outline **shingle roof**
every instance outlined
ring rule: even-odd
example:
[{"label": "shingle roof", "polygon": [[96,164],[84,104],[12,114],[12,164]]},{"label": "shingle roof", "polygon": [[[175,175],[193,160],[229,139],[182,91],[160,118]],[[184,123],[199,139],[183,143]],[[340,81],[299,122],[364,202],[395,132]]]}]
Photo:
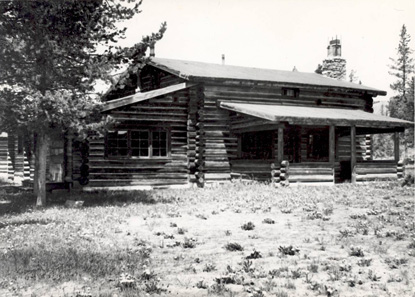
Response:
[{"label": "shingle roof", "polygon": [[343,88],[366,91],[372,92],[381,95],[386,95],[385,91],[345,81],[328,78],[318,74],[294,71],[287,71],[245,67],[225,65],[209,63],[159,58],[151,58],[150,65],[169,72],[186,79],[198,78],[221,79],[231,79],[248,80],[268,82],[277,82],[291,84],[296,84],[318,86]]}]

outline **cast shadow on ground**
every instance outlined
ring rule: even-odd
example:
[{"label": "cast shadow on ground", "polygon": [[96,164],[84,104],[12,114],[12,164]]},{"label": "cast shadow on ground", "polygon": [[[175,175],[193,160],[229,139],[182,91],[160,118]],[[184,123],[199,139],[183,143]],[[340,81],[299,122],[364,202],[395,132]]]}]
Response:
[{"label": "cast shadow on ground", "polygon": [[[156,194],[152,191],[104,191],[82,192],[74,190],[70,192],[66,191],[54,191],[51,193],[47,193],[47,204],[46,208],[50,207],[63,206],[67,200],[78,201],[83,201],[83,208],[113,205],[118,206],[123,206],[129,204],[146,204],[169,203],[174,201],[174,197],[163,197]],[[13,186],[0,186],[0,216],[7,214],[18,214],[33,210],[36,206],[36,198],[31,189]]]}]

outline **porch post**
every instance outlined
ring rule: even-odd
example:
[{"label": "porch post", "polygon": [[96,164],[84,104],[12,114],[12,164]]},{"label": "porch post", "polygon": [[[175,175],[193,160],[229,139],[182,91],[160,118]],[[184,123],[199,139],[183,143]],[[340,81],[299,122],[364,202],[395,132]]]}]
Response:
[{"label": "porch post", "polygon": [[284,127],[281,125],[279,125],[278,130],[278,152],[277,150],[278,155],[277,158],[278,164],[280,167],[282,160],[283,162],[284,150]]},{"label": "porch post", "polygon": [[329,128],[329,162],[332,164],[334,164],[335,160],[335,126],[333,125],[332,124]]},{"label": "porch post", "polygon": [[65,146],[66,144],[65,151],[66,155],[65,156],[65,174],[64,181],[69,183],[69,190],[71,189],[73,180],[73,146],[72,148],[73,136],[70,132],[65,135],[66,141]]},{"label": "porch post", "polygon": [[356,128],[353,124],[351,127],[351,131],[350,135],[351,141],[350,143],[351,147],[351,163],[352,179],[352,183],[355,183],[356,181],[355,169],[356,163]]},{"label": "porch post", "polygon": [[399,132],[394,132],[394,158],[395,162],[399,162],[400,157],[399,154],[400,156],[399,147]]}]

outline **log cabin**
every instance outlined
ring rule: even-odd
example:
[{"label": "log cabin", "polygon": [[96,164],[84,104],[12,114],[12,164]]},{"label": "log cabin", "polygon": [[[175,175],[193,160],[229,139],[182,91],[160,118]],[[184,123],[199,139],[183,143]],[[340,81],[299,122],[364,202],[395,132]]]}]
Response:
[{"label": "log cabin", "polygon": [[[55,138],[48,164],[59,164],[49,168],[49,183],[59,188],[59,183],[71,183],[86,190],[101,189],[150,189],[155,188],[201,186],[245,178],[271,182],[275,185],[304,184],[330,185],[343,182],[362,182],[377,180],[397,179],[402,173],[402,167],[399,163],[399,133],[414,125],[409,121],[373,114],[373,98],[379,95],[387,95],[385,91],[358,84],[333,79],[314,73],[253,68],[151,57],[149,61],[132,71],[127,71],[105,96],[103,111],[115,120],[104,136],[91,135],[86,143],[74,141],[67,135]],[[371,153],[371,134],[393,133],[395,137],[395,154],[392,160],[373,160]]]},{"label": "log cabin", "polygon": [[[209,184],[228,181],[235,178],[248,178],[273,182],[275,184],[332,184],[345,181],[356,182],[397,178],[401,171],[398,165],[399,157],[399,133],[408,127],[413,127],[413,123],[389,117],[373,114],[373,98],[379,95],[387,95],[385,91],[353,83],[328,78],[318,74],[242,67],[153,57],[140,70],[124,76],[121,83],[107,94],[103,111],[115,119],[118,123],[110,128],[105,137],[92,137],[89,141],[89,171],[87,188],[109,188],[176,187],[194,185],[203,186]],[[379,133],[395,133],[395,155],[393,160],[376,161],[371,159],[370,136]]]}]

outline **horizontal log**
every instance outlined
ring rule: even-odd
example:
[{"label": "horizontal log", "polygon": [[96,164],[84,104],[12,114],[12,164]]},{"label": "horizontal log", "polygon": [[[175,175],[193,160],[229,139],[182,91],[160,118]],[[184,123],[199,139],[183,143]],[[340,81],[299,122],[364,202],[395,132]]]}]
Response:
[{"label": "horizontal log", "polygon": [[141,185],[143,186],[147,185],[151,186],[174,185],[180,185],[187,184],[188,181],[186,177],[186,179],[180,179],[162,180],[158,179],[154,180],[131,180],[133,181],[125,180],[97,180],[99,179],[90,180],[88,184],[88,187],[102,187],[125,186],[132,186],[136,185],[137,186]]},{"label": "horizontal log", "polygon": [[231,177],[230,173],[205,173],[204,175],[204,179],[207,180],[221,180],[230,179]]},{"label": "horizontal log", "polygon": [[363,175],[356,175],[356,181],[364,181],[381,180],[392,180],[397,179],[397,174],[367,174]]},{"label": "horizontal log", "polygon": [[358,174],[382,174],[395,173],[395,174],[399,171],[395,168],[355,168],[355,172]]},{"label": "horizontal log", "polygon": [[334,176],[332,175],[292,175],[290,174],[289,178],[288,178],[290,182],[309,181],[334,181]]},{"label": "horizontal log", "polygon": [[116,180],[127,179],[131,180],[152,179],[183,179],[188,177],[187,173],[181,173],[183,174],[177,173],[144,173],[140,174],[132,173],[90,173],[89,176],[91,180],[101,179]]}]

